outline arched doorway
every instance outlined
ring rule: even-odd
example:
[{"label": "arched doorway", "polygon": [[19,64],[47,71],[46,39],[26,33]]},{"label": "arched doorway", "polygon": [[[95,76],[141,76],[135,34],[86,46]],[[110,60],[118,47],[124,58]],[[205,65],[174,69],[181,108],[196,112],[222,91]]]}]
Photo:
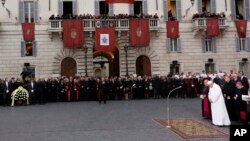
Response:
[{"label": "arched doorway", "polygon": [[119,67],[119,51],[117,50],[114,52],[109,52],[95,51],[93,54],[94,71],[97,68],[101,69],[102,73],[102,76],[117,76],[121,75],[118,73],[120,72]]},{"label": "arched doorway", "polygon": [[66,57],[68,58],[64,58],[61,63],[61,76],[65,76],[70,77],[70,76],[74,77],[76,75],[77,71],[77,65],[76,61],[72,58],[70,57]]},{"label": "arched doorway", "polygon": [[141,76],[148,75],[146,76],[151,76],[151,64],[150,60],[147,56],[143,55],[141,56],[139,56],[136,61],[136,74]]}]

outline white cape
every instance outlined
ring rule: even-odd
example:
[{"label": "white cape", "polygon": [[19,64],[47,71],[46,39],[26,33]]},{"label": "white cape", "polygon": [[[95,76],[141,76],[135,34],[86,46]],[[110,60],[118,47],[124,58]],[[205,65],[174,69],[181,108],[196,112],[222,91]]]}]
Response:
[{"label": "white cape", "polygon": [[212,87],[212,88],[209,89],[209,94],[208,96],[211,103],[212,121],[214,125],[221,126],[227,125],[225,126],[227,126],[231,124],[226,107],[222,91],[220,87],[218,85],[214,83]]}]

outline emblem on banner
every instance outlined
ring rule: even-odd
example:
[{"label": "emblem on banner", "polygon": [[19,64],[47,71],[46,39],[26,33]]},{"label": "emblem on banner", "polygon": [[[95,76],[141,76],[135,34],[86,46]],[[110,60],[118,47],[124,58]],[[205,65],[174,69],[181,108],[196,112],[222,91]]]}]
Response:
[{"label": "emblem on banner", "polygon": [[174,33],[175,29],[175,28],[172,27],[171,29],[171,33]]},{"label": "emblem on banner", "polygon": [[142,35],[142,31],[141,27],[137,27],[136,33],[137,35],[137,37],[141,37]]},{"label": "emblem on banner", "polygon": [[109,46],[109,34],[100,34],[100,45],[103,46]]},{"label": "emblem on banner", "polygon": [[75,29],[72,29],[70,35],[72,39],[75,39],[77,35],[77,33]]},{"label": "emblem on banner", "polygon": [[31,29],[27,29],[26,34],[27,35],[29,35],[31,31],[29,30]]},{"label": "emblem on banner", "polygon": [[241,33],[242,32],[246,31],[245,30],[245,29],[242,25],[240,28]]}]

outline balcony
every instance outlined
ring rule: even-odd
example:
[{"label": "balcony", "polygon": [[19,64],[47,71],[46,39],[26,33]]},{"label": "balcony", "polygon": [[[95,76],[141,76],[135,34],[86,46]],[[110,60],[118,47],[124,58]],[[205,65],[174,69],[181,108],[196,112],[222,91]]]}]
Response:
[{"label": "balcony", "polygon": [[[207,28],[207,21],[206,23],[207,18],[197,18],[193,20],[193,30],[195,35],[198,34],[199,31],[205,32]],[[219,27],[223,34],[223,31],[229,27],[227,24],[226,18],[218,18],[219,26]]]},{"label": "balcony", "polygon": [[[97,27],[103,25],[108,26],[106,25],[114,26],[117,32],[118,31],[128,31],[129,29],[129,19],[109,19],[105,20],[95,19],[83,19],[84,32],[85,31],[95,31],[95,27]],[[48,31],[49,32],[62,32],[63,30],[63,23],[61,19],[59,20],[49,20]],[[152,31],[158,31],[159,29],[159,20],[157,19],[149,19],[149,29]]]}]

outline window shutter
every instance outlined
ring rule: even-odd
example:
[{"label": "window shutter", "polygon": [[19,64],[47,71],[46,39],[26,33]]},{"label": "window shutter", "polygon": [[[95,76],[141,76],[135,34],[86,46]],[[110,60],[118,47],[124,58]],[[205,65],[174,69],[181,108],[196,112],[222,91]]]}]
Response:
[{"label": "window shutter", "polygon": [[211,0],[210,3],[210,12],[212,13],[216,13],[216,0]]},{"label": "window shutter", "polygon": [[72,1],[73,15],[77,15],[77,0],[73,0],[75,1]]},{"label": "window shutter", "polygon": [[244,18],[249,20],[250,18],[250,1],[248,0],[244,0]]},{"label": "window shutter", "polygon": [[129,13],[130,15],[134,15],[134,4],[129,4]]},{"label": "window shutter", "polygon": [[58,13],[60,16],[63,15],[63,1],[59,0],[58,1]]},{"label": "window shutter", "polygon": [[109,4],[109,16],[113,16],[114,14],[114,5],[113,4]]},{"label": "window shutter", "polygon": [[211,38],[212,52],[216,53],[217,51],[216,42],[216,38],[214,37]]},{"label": "window shutter", "polygon": [[235,0],[231,0],[231,16],[232,20],[235,20],[236,18],[236,4]]},{"label": "window shutter", "polygon": [[246,37],[245,39],[245,43],[246,51],[250,52],[250,37]]},{"label": "window shutter", "polygon": [[202,0],[197,0],[197,4],[198,14],[202,14]]},{"label": "window shutter", "polygon": [[21,57],[25,57],[25,45],[26,45],[25,41],[21,41],[21,47],[20,54],[21,52]]},{"label": "window shutter", "polygon": [[202,47],[202,52],[205,53],[206,51],[206,40],[203,36],[201,39]]},{"label": "window shutter", "polygon": [[34,1],[34,22],[37,22],[38,20],[38,1]]},{"label": "window shutter", "polygon": [[147,1],[145,0],[142,2],[143,8],[143,12],[144,16],[146,14],[148,14],[148,10]]},{"label": "window shutter", "polygon": [[240,40],[237,36],[235,39],[236,52],[240,52]]},{"label": "window shutter", "polygon": [[171,40],[172,39],[168,38],[166,40],[166,46],[168,54],[170,51],[171,53]]},{"label": "window shutter", "polygon": [[181,51],[181,42],[180,38],[177,38],[177,52],[180,53]]},{"label": "window shutter", "polygon": [[167,21],[168,19],[168,11],[167,0],[163,0],[163,4],[164,16],[164,21]]},{"label": "window shutter", "polygon": [[19,1],[19,19],[18,17],[19,23],[25,22],[24,21],[24,2],[23,1]]},{"label": "window shutter", "polygon": [[96,16],[100,15],[100,11],[99,0],[96,0],[95,3],[95,14]]},{"label": "window shutter", "polygon": [[36,57],[37,55],[37,45],[36,41],[33,41],[32,44],[32,51],[33,57]]},{"label": "window shutter", "polygon": [[176,0],[176,8],[177,20],[180,21],[182,20],[182,13],[181,4],[181,0]]}]

